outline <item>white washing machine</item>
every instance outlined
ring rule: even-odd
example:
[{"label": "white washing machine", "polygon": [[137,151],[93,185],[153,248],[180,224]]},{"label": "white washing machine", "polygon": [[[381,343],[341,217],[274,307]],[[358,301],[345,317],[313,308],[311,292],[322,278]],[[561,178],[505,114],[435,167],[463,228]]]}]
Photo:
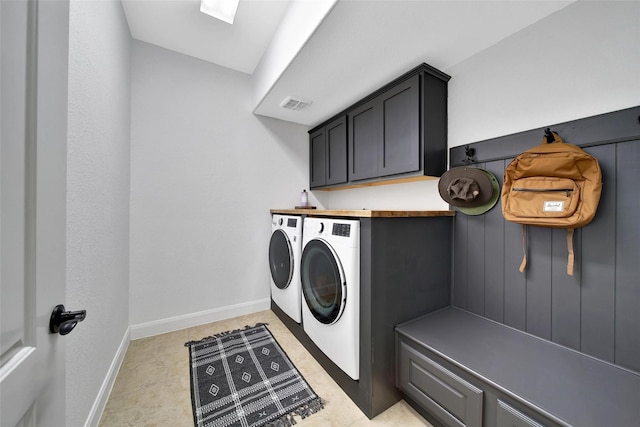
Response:
[{"label": "white washing machine", "polygon": [[314,218],[306,217],[304,221],[304,232],[300,270],[303,296],[302,309],[303,329],[320,350],[348,375],[355,380],[359,380],[359,363],[360,251],[360,224],[358,220],[353,220],[330,218]]},{"label": "white washing machine", "polygon": [[272,214],[272,232],[269,245],[269,263],[271,275],[271,297],[277,306],[297,323],[301,323],[301,289],[299,268],[301,256],[303,221],[301,216],[293,216]]}]

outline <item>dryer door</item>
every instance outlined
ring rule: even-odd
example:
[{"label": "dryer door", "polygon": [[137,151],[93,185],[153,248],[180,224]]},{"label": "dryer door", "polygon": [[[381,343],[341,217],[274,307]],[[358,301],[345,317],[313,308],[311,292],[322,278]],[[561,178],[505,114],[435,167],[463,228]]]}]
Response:
[{"label": "dryer door", "polygon": [[324,324],[332,324],[338,320],[344,310],[346,299],[346,284],[343,269],[335,252],[324,240],[314,239],[305,244],[301,259],[301,279],[304,298],[309,310],[318,321]]},{"label": "dryer door", "polygon": [[288,237],[284,231],[277,229],[272,234],[269,246],[269,262],[272,280],[279,289],[284,289],[288,287],[292,280],[294,268],[292,247]]}]

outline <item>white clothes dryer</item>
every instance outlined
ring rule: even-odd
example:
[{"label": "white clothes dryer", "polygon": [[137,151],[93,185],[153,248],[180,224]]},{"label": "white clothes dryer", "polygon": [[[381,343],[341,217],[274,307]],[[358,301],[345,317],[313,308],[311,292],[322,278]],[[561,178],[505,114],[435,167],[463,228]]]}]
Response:
[{"label": "white clothes dryer", "polygon": [[269,245],[269,263],[271,275],[271,298],[278,307],[297,323],[301,323],[301,290],[299,269],[301,256],[303,221],[301,216],[293,216],[272,214],[272,232]]},{"label": "white clothes dryer", "polygon": [[328,358],[354,380],[359,380],[359,343],[360,337],[359,322],[360,300],[360,224],[358,220],[306,217],[304,221],[303,247],[300,270],[303,297],[302,308],[303,329],[309,337]]}]

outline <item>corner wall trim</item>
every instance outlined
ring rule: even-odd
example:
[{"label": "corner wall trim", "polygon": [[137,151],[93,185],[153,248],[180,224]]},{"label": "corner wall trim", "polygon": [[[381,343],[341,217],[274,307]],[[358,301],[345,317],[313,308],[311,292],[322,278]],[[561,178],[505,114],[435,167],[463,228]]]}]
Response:
[{"label": "corner wall trim", "polygon": [[112,362],[105,377],[100,389],[85,423],[85,427],[97,427],[105,408],[120,368],[122,364],[131,339],[130,338],[130,328],[127,328]]},{"label": "corner wall trim", "polygon": [[135,340],[200,325],[256,312],[270,309],[270,298],[267,298],[218,308],[157,320],[138,324],[130,326],[131,336],[131,340]]}]

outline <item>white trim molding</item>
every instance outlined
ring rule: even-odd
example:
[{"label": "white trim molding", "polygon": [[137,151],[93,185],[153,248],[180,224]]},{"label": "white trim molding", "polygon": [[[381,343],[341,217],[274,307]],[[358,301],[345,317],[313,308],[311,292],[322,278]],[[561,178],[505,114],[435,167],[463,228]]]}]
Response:
[{"label": "white trim molding", "polygon": [[232,318],[256,312],[270,309],[270,298],[268,298],[217,308],[158,320],[134,325],[130,327],[131,340],[134,340],[170,332],[204,324]]},{"label": "white trim molding", "polygon": [[127,328],[112,362],[101,386],[100,389],[85,423],[85,427],[97,427],[104,411],[114,384],[125,357],[130,341],[130,328]]}]

